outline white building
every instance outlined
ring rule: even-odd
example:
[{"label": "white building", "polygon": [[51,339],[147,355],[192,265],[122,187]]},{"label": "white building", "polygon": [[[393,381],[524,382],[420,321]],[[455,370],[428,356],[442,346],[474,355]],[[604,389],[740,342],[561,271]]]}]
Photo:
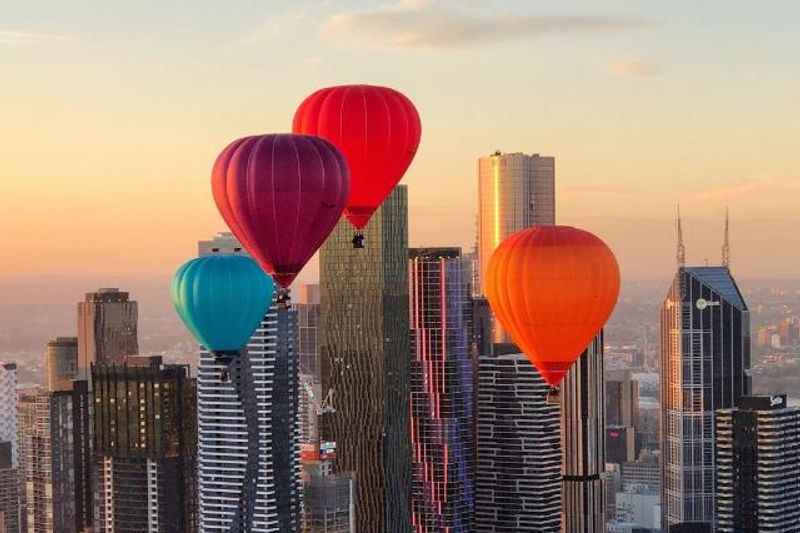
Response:
[{"label": "white building", "polygon": [[[198,495],[201,532],[253,531],[290,533],[299,530],[301,494],[297,408],[296,312],[274,303],[241,354],[228,360],[223,360],[208,352],[201,350],[198,377]],[[200,256],[215,253],[243,253],[239,244],[228,234],[221,234],[213,240],[200,243]]]}]

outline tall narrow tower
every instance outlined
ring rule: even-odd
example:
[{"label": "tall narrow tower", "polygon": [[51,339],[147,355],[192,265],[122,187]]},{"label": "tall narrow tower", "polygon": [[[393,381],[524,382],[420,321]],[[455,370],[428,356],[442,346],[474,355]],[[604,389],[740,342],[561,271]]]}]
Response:
[{"label": "tall narrow tower", "polygon": [[408,494],[411,465],[408,433],[409,407],[408,383],[409,347],[407,188],[401,184],[395,188],[364,229],[365,247],[357,249],[352,244],[353,229],[344,218],[336,227],[320,250],[321,334],[320,342],[323,390],[333,389],[335,412],[329,414],[323,429],[323,439],[336,442],[337,471],[353,472],[355,478],[357,531],[373,533],[407,533],[410,529]]},{"label": "tall narrow tower", "polygon": [[677,234],[677,244],[676,263],[679,268],[685,266],[686,262],[686,251],[683,238],[681,215],[680,209],[680,205],[678,203],[677,210],[676,226]]},{"label": "tall narrow tower", "polygon": [[602,475],[605,469],[606,456],[605,443],[605,398],[603,352],[603,335],[601,331],[569,370],[562,383],[560,392],[561,404],[562,482],[562,533],[606,533],[605,515],[606,498],[604,481]]},{"label": "tall narrow tower", "polygon": [[735,407],[741,397],[750,393],[750,381],[746,371],[750,365],[750,320],[748,307],[728,269],[724,267],[680,267],[661,308],[661,372],[662,528],[665,533],[679,532],[686,523],[705,523],[710,529],[714,522],[717,467],[714,456],[715,436],[715,410]]}]

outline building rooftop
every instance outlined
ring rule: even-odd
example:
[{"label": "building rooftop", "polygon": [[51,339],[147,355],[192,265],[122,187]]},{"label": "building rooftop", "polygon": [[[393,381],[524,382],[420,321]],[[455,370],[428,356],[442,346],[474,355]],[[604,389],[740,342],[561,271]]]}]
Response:
[{"label": "building rooftop", "polygon": [[733,305],[743,310],[747,310],[747,306],[728,268],[720,266],[710,266],[708,267],[685,267],[684,270],[691,275],[720,295]]}]

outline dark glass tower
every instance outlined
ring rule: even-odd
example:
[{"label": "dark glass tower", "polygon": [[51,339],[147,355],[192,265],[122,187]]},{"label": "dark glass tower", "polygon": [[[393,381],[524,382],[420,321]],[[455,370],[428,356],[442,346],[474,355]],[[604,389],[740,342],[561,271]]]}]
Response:
[{"label": "dark glass tower", "polygon": [[443,531],[454,533],[472,532],[472,517],[474,509],[474,360],[470,351],[468,319],[471,313],[469,269],[458,248],[419,248],[410,250],[409,279],[411,333],[410,394],[410,437],[412,449],[411,509],[413,530],[417,533],[437,533]]},{"label": "dark glass tower", "polygon": [[563,475],[562,490],[562,533],[606,533],[605,519],[606,505],[604,481],[602,475],[605,469],[605,429],[603,343],[603,336],[601,332],[568,371],[560,387],[561,407],[562,471]]},{"label": "dark glass tower", "polygon": [[410,530],[408,495],[410,472],[410,450],[408,434],[408,380],[409,344],[407,189],[402,185],[395,188],[364,229],[365,248],[355,249],[352,243],[354,229],[345,219],[340,222],[320,250],[321,320],[321,364],[323,368],[323,390],[333,389],[335,413],[329,414],[323,429],[323,440],[336,441],[337,471],[353,472],[356,482],[356,503],[357,531],[375,533],[393,532],[406,533]]},{"label": "dark glass tower", "polygon": [[91,365],[97,362],[120,362],[124,356],[138,354],[138,339],[137,335],[138,307],[137,302],[129,299],[129,293],[115,288],[101,288],[95,293],[86,293],[84,302],[79,302],[77,307],[78,331],[78,371],[80,379],[88,379]]},{"label": "dark glass tower", "polygon": [[688,523],[714,525],[716,473],[715,451],[715,410],[735,407],[741,397],[750,394],[750,381],[746,371],[750,365],[750,328],[748,308],[727,267],[680,267],[661,309],[661,386],[662,528],[665,533],[673,533],[679,524]]}]

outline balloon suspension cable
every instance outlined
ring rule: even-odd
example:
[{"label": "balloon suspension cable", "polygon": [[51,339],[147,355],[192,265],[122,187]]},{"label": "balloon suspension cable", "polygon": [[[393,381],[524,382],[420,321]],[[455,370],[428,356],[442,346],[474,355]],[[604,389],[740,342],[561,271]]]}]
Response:
[{"label": "balloon suspension cable", "polygon": [[360,232],[356,232],[353,237],[352,242],[354,249],[361,249],[365,248],[365,238],[364,234]]},{"label": "balloon suspension cable", "polygon": [[276,302],[280,307],[284,308],[288,308],[290,304],[290,299],[289,292],[287,288],[280,288],[277,295]]}]

